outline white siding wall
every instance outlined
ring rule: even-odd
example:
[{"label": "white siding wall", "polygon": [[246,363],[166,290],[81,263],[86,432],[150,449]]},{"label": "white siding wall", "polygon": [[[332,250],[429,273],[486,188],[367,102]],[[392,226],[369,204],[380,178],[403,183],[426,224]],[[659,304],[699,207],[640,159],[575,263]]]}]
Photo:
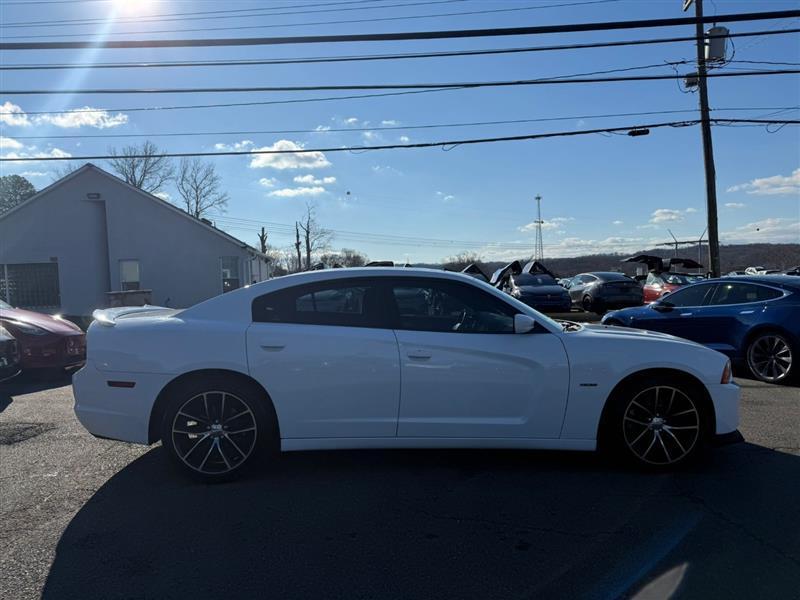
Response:
[{"label": "white siding wall", "polygon": [[[221,293],[220,256],[239,257],[241,284],[246,285],[244,263],[249,260],[249,253],[235,242],[217,234],[202,225],[92,169],[88,169],[0,220],[0,263],[48,262],[56,256],[59,266],[62,313],[87,316],[95,307],[105,306],[105,292],[120,289],[119,260],[139,259],[141,289],[152,289],[152,303],[177,307],[186,307]],[[87,193],[100,193],[100,200],[87,200]]]}]

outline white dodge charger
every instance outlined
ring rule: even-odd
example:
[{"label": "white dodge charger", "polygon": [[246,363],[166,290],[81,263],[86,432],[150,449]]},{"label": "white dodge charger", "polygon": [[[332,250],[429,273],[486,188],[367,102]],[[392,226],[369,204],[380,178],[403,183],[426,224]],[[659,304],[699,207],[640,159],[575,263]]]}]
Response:
[{"label": "white dodge charger", "polygon": [[76,417],[95,436],[146,444],[161,440],[171,458],[191,474],[210,480],[227,479],[276,451],[357,448],[529,448],[591,451],[601,446],[645,467],[661,468],[690,460],[716,437],[737,436],[739,393],[725,355],[672,336],[623,328],[556,322],[485,283],[463,275],[425,269],[361,268],[319,271],[283,277],[225,294],[184,310],[148,307],[99,310],[88,332],[88,361],[74,379]]}]

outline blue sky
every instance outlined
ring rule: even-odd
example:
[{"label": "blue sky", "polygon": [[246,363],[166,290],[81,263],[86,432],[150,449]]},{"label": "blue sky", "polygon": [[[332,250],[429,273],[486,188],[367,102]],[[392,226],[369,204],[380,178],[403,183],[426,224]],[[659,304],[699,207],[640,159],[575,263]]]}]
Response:
[{"label": "blue sky", "polygon": [[[313,201],[321,224],[334,231],[333,247],[357,248],[375,259],[433,261],[468,248],[489,259],[524,256],[534,244],[535,194],[542,194],[546,257],[614,250],[628,252],[669,240],[668,228],[681,239],[698,237],[705,227],[705,193],[699,128],[653,130],[649,136],[602,135],[458,147],[276,158],[221,157],[214,160],[231,197],[225,217],[216,224],[252,244],[258,222],[293,224]],[[37,136],[344,128],[369,129],[363,131],[150,138],[167,151],[213,151],[220,148],[313,147],[398,143],[587,129],[696,118],[694,113],[595,119],[591,115],[668,110],[696,110],[698,97],[667,81],[479,89],[343,101],[217,109],[99,113],[37,117],[27,111],[62,111],[85,107],[104,109],[329,96],[337,93],[20,96],[0,94],[2,111],[23,111],[0,117],[2,155],[104,154],[109,147],[141,142],[145,138],[24,140],[24,136]],[[162,23],[121,23],[116,20],[163,13],[316,4],[310,0],[265,2],[182,0],[127,2],[82,2],[1,6],[2,23],[87,18],[105,18],[105,24],[71,27],[5,28],[3,37],[107,32],[110,39],[321,34],[496,27],[682,16],[679,0],[609,2],[591,5],[544,8],[567,0],[467,1],[378,9],[381,5],[414,4],[416,0],[399,0],[347,5],[352,11]],[[200,68],[1,72],[0,89],[92,87],[157,87],[428,82],[536,78],[656,64],[692,58],[692,43],[505,55],[349,63]],[[716,127],[714,131],[721,235],[723,242],[800,242],[800,134],[794,125],[769,134],[763,127]],[[4,63],[101,62],[297,57],[511,47],[691,35],[693,27],[598,33],[414,42],[197,49],[4,52]],[[712,108],[800,107],[800,76],[718,78],[709,82]],[[800,34],[737,39],[734,60],[800,62]],[[298,23],[533,7],[538,9],[503,13],[333,25],[288,25]],[[443,129],[377,131],[381,126],[571,117],[562,121]],[[797,2],[706,0],[707,14],[795,8]],[[50,182],[57,163],[2,163],[2,174],[23,173],[40,189]],[[270,28],[226,31],[120,35],[116,31],[276,25]],[[732,33],[799,26],[797,20],[729,24]],[[269,241],[280,249],[292,242],[285,228],[274,227]],[[756,117],[773,111],[724,111],[723,116]],[[777,67],[734,62],[728,70]],[[672,74],[668,65],[640,72]],[[398,236],[366,239],[350,232]],[[429,240],[467,241],[471,244],[435,242]],[[800,110],[781,114],[796,119]],[[412,242],[401,236],[429,238]]]}]

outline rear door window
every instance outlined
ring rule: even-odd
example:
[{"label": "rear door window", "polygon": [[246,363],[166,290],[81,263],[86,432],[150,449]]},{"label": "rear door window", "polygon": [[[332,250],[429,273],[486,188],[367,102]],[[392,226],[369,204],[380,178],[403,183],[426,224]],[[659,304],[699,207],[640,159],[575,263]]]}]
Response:
[{"label": "rear door window", "polygon": [[378,286],[370,281],[362,280],[347,280],[304,285],[277,291],[257,298],[252,302],[253,322],[311,324],[335,326],[366,327],[381,327],[381,312]]},{"label": "rear door window", "polygon": [[749,283],[719,283],[716,288],[710,302],[711,305],[718,305],[741,304],[764,301],[782,297],[782,292],[776,289]]}]

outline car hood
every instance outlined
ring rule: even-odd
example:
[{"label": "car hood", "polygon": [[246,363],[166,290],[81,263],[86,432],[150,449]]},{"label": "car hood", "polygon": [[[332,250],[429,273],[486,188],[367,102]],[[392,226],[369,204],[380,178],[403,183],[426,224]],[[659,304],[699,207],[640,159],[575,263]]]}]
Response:
[{"label": "car hood", "polygon": [[520,293],[524,296],[549,295],[562,295],[566,294],[566,289],[559,285],[552,285],[528,286],[519,286]]},{"label": "car hood", "polygon": [[0,309],[0,318],[26,323],[56,334],[75,334],[82,332],[76,325],[68,321],[56,318],[50,315],[15,308],[13,309]]},{"label": "car hood", "polygon": [[607,338],[637,340],[662,340],[702,347],[702,345],[691,341],[668,334],[647,330],[616,326],[588,324],[583,326],[583,334],[589,335],[601,336]]}]

